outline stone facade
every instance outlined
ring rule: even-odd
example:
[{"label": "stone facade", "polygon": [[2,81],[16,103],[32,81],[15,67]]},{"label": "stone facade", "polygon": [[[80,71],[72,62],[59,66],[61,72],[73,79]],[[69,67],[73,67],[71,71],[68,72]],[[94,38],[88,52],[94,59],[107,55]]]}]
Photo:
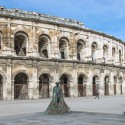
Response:
[{"label": "stone facade", "polygon": [[85,28],[83,24],[80,22],[68,19],[60,18],[37,13],[33,13],[19,10],[15,9],[10,10],[0,7],[0,99],[6,100],[21,99],[36,99],[47,98],[52,96],[52,89],[55,82],[60,81],[63,88],[65,98],[66,97],[90,96],[94,96],[97,91],[102,95],[116,95],[125,94],[125,43],[119,39],[109,35],[89,29]]}]

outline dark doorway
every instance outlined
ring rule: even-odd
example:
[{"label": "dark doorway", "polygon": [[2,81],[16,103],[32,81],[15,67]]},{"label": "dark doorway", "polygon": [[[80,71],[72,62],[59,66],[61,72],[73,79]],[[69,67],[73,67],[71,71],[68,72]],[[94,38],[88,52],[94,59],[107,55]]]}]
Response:
[{"label": "dark doorway", "polygon": [[49,98],[49,75],[47,74],[42,74],[41,76],[40,74],[39,81],[39,97],[40,99],[45,98]]},{"label": "dark doorway", "polygon": [[109,95],[109,76],[105,76],[104,81],[104,95]]},{"label": "dark doorway", "polygon": [[120,86],[121,92],[122,95],[122,83]]},{"label": "dark doorway", "polygon": [[78,81],[78,97],[81,97],[86,96],[86,84],[84,84],[84,83],[86,79],[85,75],[81,74],[80,76],[79,74]]},{"label": "dark doorway", "polygon": [[93,94],[94,97],[98,91],[99,93],[99,84],[97,83],[99,80],[99,78],[97,75],[93,76],[92,82],[93,80],[92,84]]},{"label": "dark doorway", "polygon": [[68,83],[68,76],[65,74],[63,74],[60,79],[62,88],[63,88],[64,94],[65,97],[69,97],[69,91],[70,87]]},{"label": "dark doorway", "polygon": [[26,74],[24,73],[19,73],[15,76],[14,81],[15,79],[14,84],[14,99],[28,99],[28,88],[27,81],[28,79]]},{"label": "dark doorway", "polygon": [[97,95],[96,94],[96,80],[94,76],[93,78],[93,96]]},{"label": "dark doorway", "polygon": [[117,79],[118,78],[114,77],[114,95],[118,94],[117,93],[116,88],[117,90],[116,84],[117,86]]}]

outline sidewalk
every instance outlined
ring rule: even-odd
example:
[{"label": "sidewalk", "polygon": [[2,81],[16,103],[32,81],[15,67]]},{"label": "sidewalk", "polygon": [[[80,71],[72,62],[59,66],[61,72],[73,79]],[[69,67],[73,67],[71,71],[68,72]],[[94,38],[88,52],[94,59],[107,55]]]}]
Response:
[{"label": "sidewalk", "polygon": [[44,114],[44,112],[49,104],[49,103],[51,99],[31,100],[24,100],[4,101],[0,101],[0,125],[49,125],[60,125],[58,124],[65,125],[106,125],[124,125],[125,123],[125,117],[123,114],[125,111],[125,96],[112,96],[108,97],[102,97],[99,99],[94,99],[94,97],[89,97],[69,98],[65,98],[66,103],[67,103],[71,110],[71,112],[66,114],[56,115],[48,115]]}]

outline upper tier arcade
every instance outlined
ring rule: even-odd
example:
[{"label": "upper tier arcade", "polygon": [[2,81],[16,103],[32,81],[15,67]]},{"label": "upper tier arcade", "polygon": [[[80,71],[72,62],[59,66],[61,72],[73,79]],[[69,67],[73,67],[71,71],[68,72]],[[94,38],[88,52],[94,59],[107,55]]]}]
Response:
[{"label": "upper tier arcade", "polygon": [[0,7],[0,58],[6,58],[11,57],[15,59],[19,59],[21,58],[26,60],[29,59],[44,60],[48,60],[52,61],[53,60],[66,62],[85,63],[108,64],[113,64],[119,66],[125,66],[125,43],[121,40],[113,36],[108,35],[104,33],[89,29],[84,27],[83,23],[69,19],[61,18],[33,12],[29,12],[16,9],[5,9],[4,7]]}]

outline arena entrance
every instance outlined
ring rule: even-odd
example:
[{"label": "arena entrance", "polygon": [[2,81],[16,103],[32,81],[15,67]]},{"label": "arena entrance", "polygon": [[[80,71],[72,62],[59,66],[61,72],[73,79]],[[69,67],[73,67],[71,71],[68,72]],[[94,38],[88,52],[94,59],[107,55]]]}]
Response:
[{"label": "arena entrance", "polygon": [[15,76],[14,81],[14,99],[28,99],[28,87],[27,83],[28,79],[26,74],[24,73],[19,73]]},{"label": "arena entrance", "polygon": [[69,93],[70,87],[68,83],[69,82],[68,75],[64,74],[60,77],[60,79],[62,88],[63,88],[64,95],[65,97],[69,97]]},{"label": "arena entrance", "polygon": [[39,99],[45,98],[49,98],[49,75],[47,74],[41,74],[39,78]]},{"label": "arena entrance", "polygon": [[1,75],[0,76],[0,100],[4,99],[3,98],[3,79]]},{"label": "arena entrance", "polygon": [[78,78],[78,97],[81,97],[86,96],[86,83],[85,85],[86,80],[86,76],[82,74],[80,74]]},{"label": "arena entrance", "polygon": [[109,95],[109,76],[105,76],[104,81],[104,95]]},{"label": "arena entrance", "polygon": [[93,76],[92,82],[93,80],[92,85],[93,91],[93,95],[94,97],[99,90],[99,87],[97,83],[98,80],[99,82],[99,78],[96,74],[95,76]]},{"label": "arena entrance", "polygon": [[116,89],[117,89],[116,85],[117,83],[117,79],[118,78],[114,77],[114,95],[118,94],[117,93]]}]

